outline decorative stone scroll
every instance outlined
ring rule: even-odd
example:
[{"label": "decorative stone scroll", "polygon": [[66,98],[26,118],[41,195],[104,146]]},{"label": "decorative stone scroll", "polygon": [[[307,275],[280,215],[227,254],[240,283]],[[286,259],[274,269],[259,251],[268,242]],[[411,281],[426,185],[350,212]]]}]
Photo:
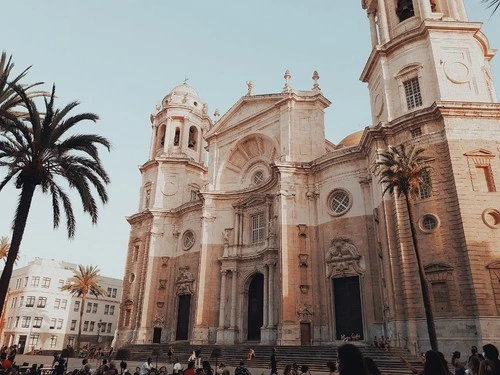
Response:
[{"label": "decorative stone scroll", "polygon": [[356,276],[361,275],[364,271],[361,262],[362,258],[356,247],[350,239],[342,237],[337,237],[332,240],[331,245],[328,249],[326,255],[326,263],[327,271],[326,273],[328,278],[334,278],[350,276]]},{"label": "decorative stone scroll", "polygon": [[179,267],[179,274],[176,279],[176,295],[194,295],[194,283],[195,279],[191,271],[189,265],[184,267]]}]

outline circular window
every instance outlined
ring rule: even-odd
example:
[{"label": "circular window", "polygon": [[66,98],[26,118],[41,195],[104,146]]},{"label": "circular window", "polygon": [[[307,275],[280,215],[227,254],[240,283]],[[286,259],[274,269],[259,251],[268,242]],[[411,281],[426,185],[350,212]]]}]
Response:
[{"label": "circular window", "polygon": [[183,242],[183,248],[184,250],[188,250],[192,248],[195,242],[195,236],[193,232],[189,230],[185,231],[182,238]]},{"label": "circular window", "polygon": [[350,208],[352,204],[352,199],[350,193],[345,190],[341,189],[337,189],[332,192],[329,196],[328,202],[328,206],[330,214],[334,216],[340,216],[346,213]]},{"label": "circular window", "polygon": [[135,280],[135,275],[133,272],[131,275],[130,273],[129,279],[130,283],[134,282]]},{"label": "circular window", "polygon": [[500,213],[498,210],[492,209],[486,209],[482,214],[482,219],[483,221],[489,228],[496,229],[500,228]]},{"label": "circular window", "polygon": [[419,221],[419,226],[422,231],[426,233],[430,233],[434,231],[439,225],[439,221],[437,217],[435,215],[427,214],[429,215],[424,215]]},{"label": "circular window", "polygon": [[263,171],[262,171],[258,170],[260,171],[255,172],[252,179],[253,184],[257,185],[261,184],[264,180],[264,175]]}]

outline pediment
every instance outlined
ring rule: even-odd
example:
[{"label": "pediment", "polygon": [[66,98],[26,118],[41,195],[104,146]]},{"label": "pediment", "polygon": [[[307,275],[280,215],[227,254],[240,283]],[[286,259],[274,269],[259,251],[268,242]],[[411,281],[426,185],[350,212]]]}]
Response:
[{"label": "pediment", "polygon": [[500,270],[500,261],[496,261],[491,263],[486,266],[487,269],[491,269]]},{"label": "pediment", "polygon": [[450,265],[445,263],[433,263],[424,266],[424,270],[427,274],[431,273],[446,272],[453,271],[454,268]]},{"label": "pediment", "polygon": [[281,94],[270,94],[268,95],[261,95],[247,96],[243,97],[230,108],[207,134],[205,139],[208,139],[213,136],[224,132],[244,122],[274,109],[275,105],[279,102],[287,98]]},{"label": "pediment", "polygon": [[244,198],[235,204],[234,207],[248,208],[251,207],[261,205],[266,203],[266,196],[261,194],[252,194],[247,197]]},{"label": "pediment", "polygon": [[490,157],[492,158],[496,156],[491,152],[487,150],[480,148],[473,150],[466,153],[463,155],[470,157]]}]

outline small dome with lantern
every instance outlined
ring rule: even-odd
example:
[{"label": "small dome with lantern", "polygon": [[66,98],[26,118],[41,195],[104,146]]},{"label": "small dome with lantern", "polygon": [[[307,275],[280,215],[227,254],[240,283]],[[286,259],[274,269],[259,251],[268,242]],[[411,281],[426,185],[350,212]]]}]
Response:
[{"label": "small dome with lantern", "polygon": [[202,111],[205,104],[201,102],[197,93],[194,89],[185,82],[173,88],[169,94],[162,100],[162,108],[166,108],[170,106],[182,106],[193,107]]}]

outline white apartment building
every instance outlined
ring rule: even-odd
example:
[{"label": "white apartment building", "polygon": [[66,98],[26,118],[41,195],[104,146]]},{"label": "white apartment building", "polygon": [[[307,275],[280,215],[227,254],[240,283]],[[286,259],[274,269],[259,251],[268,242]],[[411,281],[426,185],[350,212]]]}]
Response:
[{"label": "white apartment building", "polygon": [[[27,352],[33,350],[53,351],[76,345],[76,340],[78,329],[81,299],[59,290],[73,274],[76,264],[53,260],[36,258],[26,266],[14,270],[11,278],[9,293],[6,304],[5,314],[0,321],[0,342],[4,345],[18,345],[21,352]],[[120,302],[122,290],[122,280],[101,276],[100,285],[108,294],[102,297],[87,296],[82,325],[81,345],[108,347],[111,346],[118,320]]]}]

